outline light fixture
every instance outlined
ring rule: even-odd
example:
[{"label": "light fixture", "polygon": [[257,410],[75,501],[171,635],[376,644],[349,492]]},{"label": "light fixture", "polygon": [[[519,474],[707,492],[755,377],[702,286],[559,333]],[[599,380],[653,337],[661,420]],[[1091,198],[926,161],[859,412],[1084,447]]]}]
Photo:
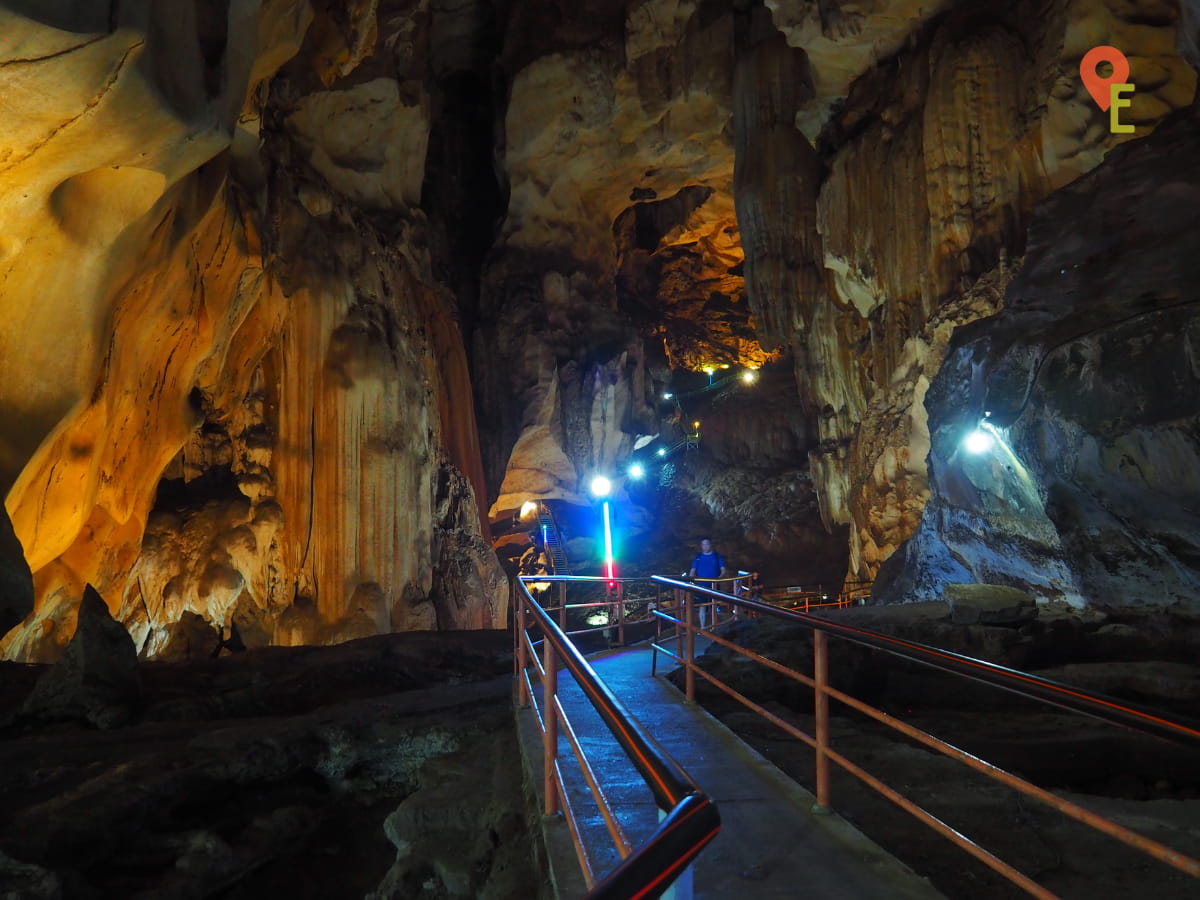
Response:
[{"label": "light fixture", "polygon": [[707,374],[711,376],[715,372],[715,368],[711,365],[703,367],[703,371]]},{"label": "light fixture", "polygon": [[592,480],[590,484],[590,490],[593,495],[599,498],[608,496],[611,490],[611,483],[609,479],[602,475],[597,475]]},{"label": "light fixture", "polygon": [[666,448],[660,447],[657,451],[657,455],[660,457],[665,457],[667,452]]},{"label": "light fixture", "polygon": [[757,378],[757,374],[755,370],[747,369],[742,374],[742,379],[745,383],[750,384],[754,383]]},{"label": "light fixture", "polygon": [[638,479],[644,477],[645,473],[644,467],[639,463],[634,463],[629,468],[628,473],[631,478]]},{"label": "light fixture", "polygon": [[726,363],[727,364],[721,364],[720,367],[722,369],[729,369],[730,365]]},{"label": "light fixture", "polygon": [[995,439],[991,433],[981,427],[973,430],[967,434],[963,441],[963,447],[970,453],[978,455],[990,451],[993,447],[995,443]]},{"label": "light fixture", "polygon": [[603,520],[605,544],[605,560],[608,579],[611,587],[615,578],[615,561],[610,508],[610,503],[606,500],[603,504]]},{"label": "light fixture", "polygon": [[693,426],[695,429],[699,429],[701,424],[699,420],[697,420],[693,422]]},{"label": "light fixture", "polygon": [[674,394],[670,392],[666,392],[662,395],[664,400],[669,400],[673,398]]},{"label": "light fixture", "polygon": [[537,505],[536,501],[529,500],[524,502],[520,508],[519,517],[521,519],[525,519],[537,510]]}]

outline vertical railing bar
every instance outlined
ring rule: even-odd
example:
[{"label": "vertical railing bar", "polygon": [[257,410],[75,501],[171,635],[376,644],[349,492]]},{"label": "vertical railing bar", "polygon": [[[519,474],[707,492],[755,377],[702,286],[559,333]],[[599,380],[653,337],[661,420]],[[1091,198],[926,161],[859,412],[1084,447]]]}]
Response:
[{"label": "vertical railing bar", "polygon": [[821,630],[814,630],[813,637],[814,661],[814,683],[816,758],[816,805],[821,810],[829,810],[829,762],[827,754],[829,747],[829,698],[826,692],[828,672],[827,636]]},{"label": "vertical railing bar", "polygon": [[683,600],[684,612],[686,653],[685,660],[685,694],[687,702],[695,702],[695,686],[694,657],[695,633],[693,620],[695,613],[695,605],[692,600],[691,593],[685,591]]},{"label": "vertical railing bar", "polygon": [[554,766],[554,779],[556,783],[556,788],[562,799],[564,814],[586,884],[589,891],[596,883],[593,864],[582,837],[572,804],[565,789],[565,781],[556,759]]},{"label": "vertical railing bar", "polygon": [[[525,600],[523,591],[513,590],[513,600],[517,605],[517,629],[516,634],[518,649],[516,656],[518,672],[524,675],[529,666],[526,645],[529,640],[527,629]],[[520,708],[525,708],[530,704],[525,679],[522,679],[518,691],[518,704]]]},{"label": "vertical railing bar", "polygon": [[618,582],[616,587],[618,604],[618,644],[623,647],[625,646],[625,598],[624,585],[622,582]]},{"label": "vertical railing bar", "polygon": [[572,748],[581,771],[610,833],[620,856],[624,860],[632,851],[632,847],[624,830],[613,813],[611,805],[598,780],[587,756],[582,747],[561,703],[561,698],[556,698],[557,717],[563,732]]},{"label": "vertical railing bar", "polygon": [[546,640],[543,647],[544,655],[543,697],[545,728],[543,734],[545,805],[544,814],[551,817],[559,811],[557,792],[554,782],[554,773],[557,767],[557,747],[558,741],[556,715],[557,679],[557,663],[556,654],[552,641]]}]

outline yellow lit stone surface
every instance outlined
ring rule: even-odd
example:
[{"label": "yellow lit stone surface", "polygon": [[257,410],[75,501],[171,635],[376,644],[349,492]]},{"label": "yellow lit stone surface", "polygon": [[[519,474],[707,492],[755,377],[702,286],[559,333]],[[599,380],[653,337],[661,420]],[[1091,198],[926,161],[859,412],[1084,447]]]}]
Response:
[{"label": "yellow lit stone surface", "polygon": [[[84,583],[94,584],[145,654],[155,653],[185,609],[276,643],[318,642],[389,630],[493,627],[504,622],[507,585],[482,537],[474,497],[481,483],[473,416],[450,396],[466,388],[463,344],[420,255],[395,251],[356,225],[343,199],[402,207],[416,201],[422,165],[415,159],[346,184],[328,147],[335,138],[389,151],[390,137],[329,131],[355,116],[356,104],[400,96],[394,83],[369,82],[365,92],[316,89],[297,106],[297,146],[332,183],[325,212],[340,210],[337,226],[319,230],[283,173],[275,174],[277,195],[250,197],[229,178],[230,161],[255,175],[264,80],[295,56],[314,17],[306,2],[235,5],[226,18],[171,16],[158,4],[122,4],[117,27],[66,7],[36,22],[9,11],[1,12],[0,110],[7,125],[0,144],[0,414],[0,487],[35,580],[36,610],[0,644],[8,659],[52,659],[70,638]],[[330,57],[343,75],[375,44],[375,5],[361,5],[362,46]],[[398,120],[410,153],[423,154],[427,120]],[[219,67],[202,55],[213,40],[225,44]]]}]

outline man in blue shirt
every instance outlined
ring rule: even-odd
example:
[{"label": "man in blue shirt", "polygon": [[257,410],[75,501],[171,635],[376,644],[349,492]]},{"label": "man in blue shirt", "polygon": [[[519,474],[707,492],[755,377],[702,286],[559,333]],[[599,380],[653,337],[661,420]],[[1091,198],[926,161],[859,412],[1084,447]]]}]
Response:
[{"label": "man in blue shirt", "polygon": [[[701,543],[701,553],[695,556],[689,574],[689,578],[723,578],[726,573],[726,567],[723,558],[720,554],[713,551],[711,540],[705,537]],[[707,628],[707,613],[709,606],[709,597],[698,597],[698,601],[704,604],[700,606],[700,628]],[[698,581],[697,584],[703,587],[714,588],[713,582]]]}]

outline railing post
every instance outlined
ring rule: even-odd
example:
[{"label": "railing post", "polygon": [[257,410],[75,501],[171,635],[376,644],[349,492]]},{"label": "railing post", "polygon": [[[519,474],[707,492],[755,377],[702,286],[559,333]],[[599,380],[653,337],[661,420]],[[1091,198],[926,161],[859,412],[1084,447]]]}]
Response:
[{"label": "railing post", "polygon": [[557,589],[559,613],[559,625],[565,632],[566,628],[566,589],[567,587],[566,582],[557,582]]},{"label": "railing post", "polygon": [[618,581],[616,588],[617,592],[618,610],[618,644],[623,647],[625,646],[625,607],[624,584]]},{"label": "railing post", "polygon": [[543,709],[544,728],[543,739],[545,803],[544,812],[545,816],[553,816],[558,813],[560,807],[555,776],[558,738],[556,699],[557,685],[557,665],[556,654],[552,643],[548,638],[543,641],[544,652]]},{"label": "railing post", "polygon": [[813,633],[814,665],[814,701],[816,770],[815,774],[816,786],[816,805],[813,810],[823,812],[829,810],[829,760],[826,754],[829,739],[828,696],[826,692],[828,671],[827,642],[827,635],[819,629]]},{"label": "railing post", "polygon": [[685,681],[686,689],[685,693],[686,701],[695,702],[695,677],[693,668],[695,639],[694,622],[695,605],[690,591],[684,591],[684,610],[683,621],[686,623]]},{"label": "railing post", "polygon": [[527,623],[526,616],[526,609],[523,591],[515,590],[516,611],[517,611],[515,627],[518,644],[516,656],[517,661],[518,693],[518,703],[520,708],[527,708],[530,704],[525,674],[529,664],[526,636]]},{"label": "railing post", "polygon": [[684,612],[684,592],[677,588],[674,591],[674,602],[673,615],[680,623],[675,627],[676,647],[676,656],[681,660],[683,659],[684,649],[684,620],[683,616]]}]

